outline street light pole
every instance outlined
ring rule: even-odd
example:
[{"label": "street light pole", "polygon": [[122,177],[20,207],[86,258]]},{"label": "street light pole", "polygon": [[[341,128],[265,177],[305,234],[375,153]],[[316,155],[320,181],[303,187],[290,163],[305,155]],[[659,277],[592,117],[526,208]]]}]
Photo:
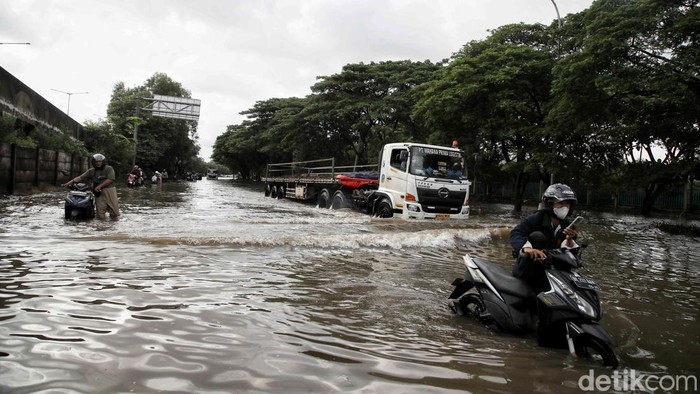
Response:
[{"label": "street light pole", "polygon": [[57,92],[63,93],[68,95],[68,103],[66,115],[70,116],[69,112],[70,110],[70,104],[71,96],[75,94],[87,94],[90,92],[67,92],[55,89],[50,89]]},{"label": "street light pole", "polygon": [[555,8],[556,13],[557,13],[558,22],[558,26],[560,29],[562,24],[560,14],[558,8],[558,7],[554,0],[551,0],[551,1]]},{"label": "street light pole", "polygon": [[[554,0],[550,0],[554,6],[557,15],[558,27],[560,29],[561,29],[562,23],[560,15],[557,4]],[[550,174],[550,185],[554,184],[555,178],[555,176],[553,170]],[[558,43],[559,56],[561,56],[561,46],[560,48],[561,43],[560,42],[561,38],[559,38]]]}]

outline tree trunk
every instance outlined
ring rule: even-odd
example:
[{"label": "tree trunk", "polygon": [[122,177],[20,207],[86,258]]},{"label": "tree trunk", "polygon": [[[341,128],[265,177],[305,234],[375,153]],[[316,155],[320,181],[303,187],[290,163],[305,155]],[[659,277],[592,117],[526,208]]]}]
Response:
[{"label": "tree trunk", "polygon": [[520,171],[515,177],[513,198],[512,196],[513,209],[512,212],[515,213],[521,213],[523,204],[523,197],[525,189],[524,172]]},{"label": "tree trunk", "polygon": [[641,209],[641,213],[645,215],[651,213],[655,201],[661,194],[664,191],[666,184],[654,183],[645,187],[645,195],[643,200]]}]

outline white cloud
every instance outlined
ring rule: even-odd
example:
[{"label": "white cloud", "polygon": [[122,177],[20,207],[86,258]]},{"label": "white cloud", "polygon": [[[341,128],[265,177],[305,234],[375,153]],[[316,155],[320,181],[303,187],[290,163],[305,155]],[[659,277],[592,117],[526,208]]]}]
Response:
[{"label": "white cloud", "polygon": [[[180,83],[202,102],[199,130],[202,157],[208,159],[216,137],[225,131],[227,125],[240,123],[243,119],[238,113],[252,107],[256,101],[276,97],[302,97],[308,94],[317,77],[338,73],[344,64],[388,60],[438,61],[447,58],[468,42],[486,37],[487,31],[509,23],[551,23],[557,17],[551,0],[503,0],[499,1],[471,0],[99,0],[5,0],[0,18],[0,42],[31,42],[31,46],[0,45],[0,65],[59,108],[66,109],[69,96],[50,89],[72,92],[89,91],[88,95],[72,95],[69,114],[79,121],[104,117],[114,84],[121,81],[130,87],[140,85],[157,72],[163,72]],[[592,0],[558,0],[561,15],[578,12],[590,6]]]}]

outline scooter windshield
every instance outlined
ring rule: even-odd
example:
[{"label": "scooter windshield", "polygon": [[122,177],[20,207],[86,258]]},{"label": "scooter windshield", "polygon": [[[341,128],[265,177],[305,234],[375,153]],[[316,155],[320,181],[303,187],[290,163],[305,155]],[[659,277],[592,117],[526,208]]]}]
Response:
[{"label": "scooter windshield", "polygon": [[439,149],[428,147],[415,146],[411,148],[411,162],[409,168],[409,172],[414,175],[420,176],[461,180],[466,178],[466,172],[463,165],[463,161],[461,153],[457,151]]}]

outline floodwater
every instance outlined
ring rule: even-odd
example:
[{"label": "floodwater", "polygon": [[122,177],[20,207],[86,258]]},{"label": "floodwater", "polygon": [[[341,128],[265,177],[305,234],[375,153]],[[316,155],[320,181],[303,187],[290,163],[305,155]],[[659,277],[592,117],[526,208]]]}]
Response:
[{"label": "floodwater", "polygon": [[[468,253],[487,257],[509,269],[511,262],[507,231],[519,221],[505,205],[476,206],[468,222],[380,220],[349,210],[322,210],[296,201],[267,199],[259,190],[227,180],[204,180],[192,183],[172,183],[135,189],[119,188],[123,214],[120,221],[67,222],[62,218],[64,190],[28,196],[0,196],[0,393],[60,392],[64,393],[167,392],[228,393],[232,392],[327,393],[342,392],[383,393],[500,392],[578,392],[583,374],[610,375],[611,371],[557,349],[538,348],[534,337],[503,336],[466,317],[453,315],[446,304],[453,279],[463,275],[461,256]],[[700,334],[697,309],[700,292],[699,238],[666,234],[656,227],[661,219],[586,212],[582,232],[590,241],[581,273],[598,281],[605,315],[602,324],[620,343],[621,368],[650,374],[695,375],[699,372]]]}]

